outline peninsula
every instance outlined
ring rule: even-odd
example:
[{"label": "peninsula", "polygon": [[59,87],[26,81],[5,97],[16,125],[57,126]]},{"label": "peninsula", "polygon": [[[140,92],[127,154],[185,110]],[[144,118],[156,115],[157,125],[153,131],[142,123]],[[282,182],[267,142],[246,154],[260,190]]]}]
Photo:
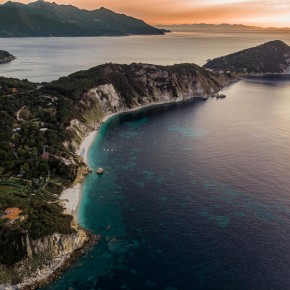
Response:
[{"label": "peninsula", "polygon": [[71,5],[59,5],[55,3],[46,2],[41,0],[27,4],[27,5],[20,3],[10,1],[0,6],[0,37],[69,37],[108,36],[146,35],[160,35],[165,34],[164,30],[153,27],[141,20],[130,17],[123,14],[118,14],[112,11],[102,7],[102,8],[90,11],[78,8]]}]

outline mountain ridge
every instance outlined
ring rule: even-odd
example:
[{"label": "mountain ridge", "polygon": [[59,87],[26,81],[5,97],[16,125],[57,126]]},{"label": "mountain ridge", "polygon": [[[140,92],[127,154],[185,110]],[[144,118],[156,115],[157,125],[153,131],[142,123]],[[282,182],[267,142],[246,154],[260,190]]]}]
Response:
[{"label": "mountain ridge", "polygon": [[184,31],[207,30],[228,31],[290,31],[290,27],[267,27],[251,26],[240,24],[235,24],[223,23],[219,24],[201,23],[195,23],[193,24],[175,24],[165,25],[157,24],[156,27],[163,29],[167,29],[178,32],[179,31]]},{"label": "mountain ridge", "polygon": [[80,9],[71,5],[61,5],[54,3],[46,2],[42,0],[26,4],[9,1],[0,6],[0,37],[45,37],[54,36],[58,37],[63,36],[116,36],[139,35],[162,35],[166,33],[162,30],[149,25],[142,20],[131,17],[123,14],[119,14],[103,7],[93,10]]}]

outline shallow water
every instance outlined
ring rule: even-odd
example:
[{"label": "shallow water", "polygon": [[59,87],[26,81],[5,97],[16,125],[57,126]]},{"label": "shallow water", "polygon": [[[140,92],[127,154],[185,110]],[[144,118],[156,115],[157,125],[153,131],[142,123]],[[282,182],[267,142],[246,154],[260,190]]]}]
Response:
[{"label": "shallow water", "polygon": [[176,32],[161,36],[105,37],[79,38],[18,38],[0,39],[0,49],[8,51],[17,57],[17,59],[7,64],[1,64],[0,69],[0,76],[13,77],[39,82],[54,80],[77,71],[90,68],[94,66],[110,62],[126,64],[134,62],[139,62],[166,65],[170,65],[176,63],[195,63],[199,65],[205,64],[207,59],[213,58],[261,44],[267,41],[278,39],[282,40],[290,45],[290,33],[284,33],[276,32],[272,33],[244,32],[225,33],[219,32]]},{"label": "shallow water", "polygon": [[105,167],[104,176],[90,175],[85,182],[79,216],[81,224],[102,236],[101,242],[84,257],[79,258],[73,266],[65,272],[61,279],[46,289],[142,289],[290,289],[290,148],[290,79],[284,78],[243,80],[226,89],[227,98],[223,100],[210,99],[206,101],[198,100],[185,104],[165,105],[113,117],[104,124],[89,153],[90,166],[94,168]]}]

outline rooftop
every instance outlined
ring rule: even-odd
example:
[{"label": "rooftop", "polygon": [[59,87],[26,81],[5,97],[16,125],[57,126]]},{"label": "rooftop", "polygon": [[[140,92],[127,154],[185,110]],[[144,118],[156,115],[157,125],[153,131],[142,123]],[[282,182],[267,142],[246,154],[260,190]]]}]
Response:
[{"label": "rooftop", "polygon": [[7,208],[6,210],[5,208],[4,216],[3,214],[2,218],[6,218],[12,220],[10,221],[14,221],[19,218],[20,213],[24,212],[18,208]]}]

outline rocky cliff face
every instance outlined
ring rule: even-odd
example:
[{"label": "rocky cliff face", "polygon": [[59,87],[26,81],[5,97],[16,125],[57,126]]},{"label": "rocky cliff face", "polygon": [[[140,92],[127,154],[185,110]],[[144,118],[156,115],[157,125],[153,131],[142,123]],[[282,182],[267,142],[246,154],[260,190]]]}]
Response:
[{"label": "rocky cliff face", "polygon": [[[213,95],[230,82],[231,78],[226,78],[205,70],[194,64],[183,64],[171,66],[161,66],[146,64],[135,64],[127,65],[107,64],[89,70],[80,72],[52,83],[44,88],[45,91],[55,95],[61,93],[66,95],[66,88],[69,88],[68,98],[74,98],[74,110],[67,128],[75,136],[70,144],[65,144],[69,147],[72,144],[72,149],[76,149],[84,136],[90,131],[96,128],[104,116],[114,113],[135,109],[154,104],[184,101],[197,97],[206,98]],[[77,89],[72,89],[74,85],[78,85]],[[83,85],[83,90],[79,90]]]},{"label": "rocky cliff face", "polygon": [[2,274],[0,281],[0,289],[5,289],[5,282],[11,284],[17,284],[16,288],[17,289],[36,289],[37,286],[50,279],[69,263],[71,256],[89,242],[93,242],[92,236],[82,229],[78,229],[75,224],[76,231],[70,234],[63,234],[55,233],[49,236],[46,236],[35,240],[30,237],[28,233],[23,233],[19,238],[15,245],[15,251],[19,250],[25,252],[25,258],[18,262],[11,268],[1,268]]},{"label": "rocky cliff face", "polygon": [[[20,289],[37,289],[33,287],[41,284],[53,275],[56,275],[56,271],[60,270],[68,261],[73,253],[81,248],[87,242],[89,238],[87,234],[84,230],[79,230],[74,233],[69,235],[54,234],[37,240],[30,239],[28,235],[25,235],[22,241],[26,248],[28,253],[28,258],[17,264],[17,271],[20,278],[21,276],[21,283],[16,286]],[[38,257],[38,263],[33,262],[34,257]]]},{"label": "rocky cliff face", "polygon": [[36,255],[49,255],[53,257],[57,257],[64,256],[70,254],[81,247],[88,238],[86,232],[82,230],[79,230],[74,233],[66,235],[56,233],[52,235],[41,238],[37,240],[32,240],[27,234],[23,236],[22,242],[24,246],[27,250],[27,257],[31,258]]}]

